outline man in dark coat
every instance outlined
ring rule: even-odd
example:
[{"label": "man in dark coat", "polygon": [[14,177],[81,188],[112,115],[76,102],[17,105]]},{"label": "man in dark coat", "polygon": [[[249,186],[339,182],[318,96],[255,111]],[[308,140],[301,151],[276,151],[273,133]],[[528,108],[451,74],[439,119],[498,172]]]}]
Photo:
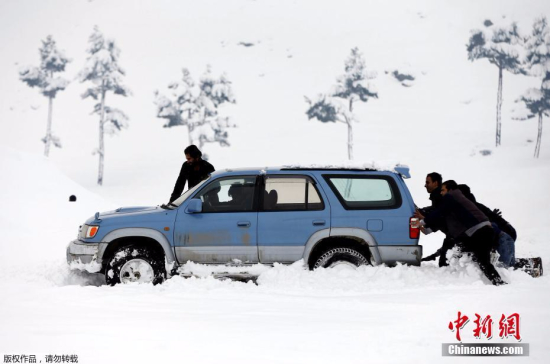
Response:
[{"label": "man in dark coat", "polygon": [[177,199],[182,193],[186,183],[187,182],[189,190],[191,189],[203,180],[207,178],[211,173],[215,171],[214,167],[208,162],[202,159],[202,152],[194,145],[189,145],[184,151],[186,159],[182,166],[178,177],[169,201],[170,203]]},{"label": "man in dark coat", "polygon": [[502,217],[502,213],[497,209],[492,210],[486,206],[478,202],[475,197],[471,192],[471,190],[469,186],[465,184],[459,184],[458,188],[463,194],[467,198],[471,201],[488,217],[490,221],[496,224],[500,230],[506,233],[515,241],[517,238],[517,234],[515,228],[507,221]]},{"label": "man in dark coat", "polygon": [[515,242],[517,238],[517,234],[515,228],[507,221],[502,217],[502,213],[497,209],[492,210],[486,206],[476,201],[475,197],[471,192],[469,186],[462,184],[457,187],[470,201],[474,202],[479,209],[487,216],[492,223],[494,229],[497,236],[498,243],[497,250],[500,256],[499,260],[506,267],[511,267],[523,270],[534,277],[542,276],[543,271],[541,257],[527,258],[515,258]]},{"label": "man in dark coat", "polygon": [[505,283],[500,276],[490,261],[490,254],[494,244],[494,231],[488,218],[473,202],[467,199],[457,187],[456,182],[450,180],[443,183],[441,190],[442,197],[440,205],[426,216],[418,215],[422,218],[421,225],[430,228],[430,224],[439,222],[442,218],[445,220],[447,229],[447,237],[459,241],[463,244],[464,250],[472,253],[474,261],[478,263],[482,271],[491,282],[495,285],[501,285]]},{"label": "man in dark coat", "polygon": [[[442,197],[441,193],[442,177],[438,172],[433,172],[426,175],[425,188],[430,195],[431,205],[423,208],[418,209],[420,213],[425,216],[429,214],[429,212],[434,211],[441,203]],[[427,261],[434,260],[439,256],[439,265],[440,267],[448,265],[446,258],[447,251],[452,248],[455,244],[454,240],[448,237],[446,237],[443,242],[442,247],[433,254],[422,259],[421,261]],[[438,231],[438,230],[446,234],[446,228],[444,219],[442,217],[439,222],[433,221],[428,232]]]},{"label": "man in dark coat", "polygon": [[429,199],[432,201],[432,207],[437,208],[441,202],[442,197],[441,194],[442,177],[438,172],[433,172],[426,175],[425,187],[427,191],[430,195]]}]

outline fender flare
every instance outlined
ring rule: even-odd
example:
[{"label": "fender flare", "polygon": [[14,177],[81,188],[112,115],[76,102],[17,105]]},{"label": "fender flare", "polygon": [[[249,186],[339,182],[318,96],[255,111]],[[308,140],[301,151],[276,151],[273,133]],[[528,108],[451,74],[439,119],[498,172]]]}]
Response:
[{"label": "fender flare", "polygon": [[311,252],[316,245],[323,239],[328,238],[330,235],[330,228],[326,228],[328,229],[323,229],[318,231],[311,235],[306,244],[305,247],[303,255],[303,259],[305,264],[307,264],[308,263]]},{"label": "fender flare", "polygon": [[154,229],[148,228],[123,228],[112,231],[105,236],[100,243],[100,247],[104,247],[98,252],[98,258],[102,259],[105,250],[110,242],[116,239],[127,237],[145,237],[150,238],[156,241],[163,249],[168,264],[175,262],[175,258],[173,250],[167,238],[163,234],[158,231]]},{"label": "fender flare", "polygon": [[326,229],[320,230],[313,234],[308,240],[305,247],[303,256],[304,262],[308,262],[311,253],[314,247],[322,240],[329,237],[338,237],[355,238],[363,241],[368,244],[370,253],[375,264],[381,264],[382,261],[376,241],[372,235],[368,231],[357,228],[332,228],[330,229]]}]

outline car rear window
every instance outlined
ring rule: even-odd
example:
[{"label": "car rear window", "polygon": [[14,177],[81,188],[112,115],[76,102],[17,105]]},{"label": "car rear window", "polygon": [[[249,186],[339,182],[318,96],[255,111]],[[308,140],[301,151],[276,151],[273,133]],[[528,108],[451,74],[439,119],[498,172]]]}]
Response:
[{"label": "car rear window", "polygon": [[325,179],[346,210],[347,209],[387,209],[396,208],[401,205],[401,197],[395,181],[390,176],[364,176],[342,175],[324,175]]},{"label": "car rear window", "polygon": [[308,178],[299,176],[293,177],[286,177],[277,176],[266,178],[265,185],[265,189],[262,207],[264,211],[294,211],[317,210],[323,210],[324,206],[323,202],[318,192],[313,184]]}]

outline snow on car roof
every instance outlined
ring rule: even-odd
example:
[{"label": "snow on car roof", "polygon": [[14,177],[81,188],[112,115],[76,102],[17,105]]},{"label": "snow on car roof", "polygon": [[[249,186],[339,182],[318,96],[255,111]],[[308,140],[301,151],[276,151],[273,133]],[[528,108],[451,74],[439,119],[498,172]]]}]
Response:
[{"label": "snow on car roof", "polygon": [[391,161],[379,162],[367,162],[347,161],[338,163],[318,164],[295,164],[283,166],[281,169],[312,169],[335,170],[357,170],[380,171],[387,171],[399,174],[406,178],[410,178],[409,170],[408,166],[400,163]]},{"label": "snow on car roof", "polygon": [[410,178],[409,167],[403,164],[394,162],[364,162],[346,161],[341,163],[319,164],[292,164],[274,167],[264,167],[232,168],[228,168],[221,171],[226,172],[230,172],[247,173],[260,171],[261,174],[265,174],[268,171],[296,170],[354,170],[377,171],[386,171],[399,174],[405,178]]}]

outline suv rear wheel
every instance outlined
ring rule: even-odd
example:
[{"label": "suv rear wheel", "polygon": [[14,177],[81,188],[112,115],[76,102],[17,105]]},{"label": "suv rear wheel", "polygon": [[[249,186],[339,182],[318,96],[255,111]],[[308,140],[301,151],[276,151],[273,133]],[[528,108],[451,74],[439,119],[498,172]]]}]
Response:
[{"label": "suv rear wheel", "polygon": [[105,271],[105,275],[106,283],[110,285],[135,282],[140,283],[149,283],[158,284],[164,281],[166,274],[163,259],[151,250],[143,247],[127,246],[118,250],[113,256],[109,262]]},{"label": "suv rear wheel", "polygon": [[371,264],[368,258],[363,254],[354,248],[339,246],[341,247],[335,247],[329,248],[322,253],[317,259],[314,263],[312,268],[314,269],[322,267],[325,268],[330,268],[335,267],[341,265],[345,265],[349,266],[356,267],[363,265],[369,265]]}]

